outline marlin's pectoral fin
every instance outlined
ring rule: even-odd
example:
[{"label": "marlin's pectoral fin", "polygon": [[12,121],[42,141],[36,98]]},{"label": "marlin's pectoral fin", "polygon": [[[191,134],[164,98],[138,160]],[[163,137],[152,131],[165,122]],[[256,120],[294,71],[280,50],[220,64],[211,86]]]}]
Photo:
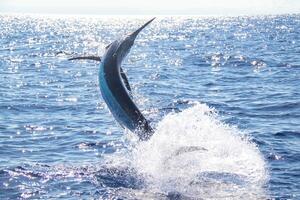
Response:
[{"label": "marlin's pectoral fin", "polygon": [[125,86],[129,92],[131,92],[131,88],[129,84],[128,79],[125,73],[121,67],[120,69],[120,73],[125,85]]},{"label": "marlin's pectoral fin", "polygon": [[81,56],[77,57],[74,57],[67,60],[74,60],[87,59],[91,60],[100,61],[101,63],[101,57],[97,56]]}]

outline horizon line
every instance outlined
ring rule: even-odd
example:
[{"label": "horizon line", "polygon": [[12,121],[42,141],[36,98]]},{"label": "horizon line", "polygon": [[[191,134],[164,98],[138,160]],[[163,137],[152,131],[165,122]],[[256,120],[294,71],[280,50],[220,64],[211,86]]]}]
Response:
[{"label": "horizon line", "polygon": [[67,14],[59,13],[47,13],[27,12],[0,12],[0,15],[21,15],[44,16],[55,17],[55,16],[78,17],[139,17],[144,16],[146,17],[151,16],[174,17],[172,16],[179,17],[247,17],[254,16],[252,17],[259,16],[268,16],[289,15],[300,15],[300,12],[284,13],[286,12],[280,13],[264,13],[266,14],[260,13],[256,13],[248,14],[250,13],[241,14],[243,13],[235,14],[161,14],[163,13],[157,14],[138,14],[140,13],[134,14],[97,14],[77,13],[79,14],[71,13],[65,13]]}]

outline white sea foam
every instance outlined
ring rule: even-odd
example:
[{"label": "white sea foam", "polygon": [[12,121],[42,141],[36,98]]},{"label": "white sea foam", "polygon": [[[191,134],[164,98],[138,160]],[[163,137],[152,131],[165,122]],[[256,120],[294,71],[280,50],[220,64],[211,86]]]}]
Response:
[{"label": "white sea foam", "polygon": [[[265,197],[263,187],[267,178],[266,166],[263,158],[255,144],[251,143],[247,137],[236,128],[228,125],[220,121],[214,109],[210,108],[205,104],[198,103],[180,113],[173,113],[166,116],[163,120],[159,122],[155,133],[149,141],[137,143],[135,139],[130,139],[134,144],[131,152],[126,154],[124,161],[145,178],[146,188],[150,191],[167,194],[174,192],[186,196],[194,198],[212,198],[223,197],[256,199]],[[120,156],[117,161],[120,163]]]}]

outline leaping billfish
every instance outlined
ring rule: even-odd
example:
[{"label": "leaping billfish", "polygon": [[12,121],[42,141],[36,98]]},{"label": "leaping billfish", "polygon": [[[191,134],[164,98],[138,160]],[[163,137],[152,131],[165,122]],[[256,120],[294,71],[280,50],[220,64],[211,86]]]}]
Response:
[{"label": "leaping billfish", "polygon": [[153,18],[138,29],[124,38],[122,39],[116,40],[107,46],[104,54],[101,58],[97,56],[87,56],[75,57],[68,60],[85,59],[89,59],[93,60],[100,61],[100,65],[98,77],[99,79],[99,85],[102,96],[108,107],[110,111],[118,123],[123,127],[128,129],[133,132],[137,134],[140,140],[145,140],[149,139],[154,132],[150,125],[148,121],[137,107],[132,98],[131,97],[131,89],[127,78],[124,72],[121,67],[121,63],[130,51],[138,34],[149,24],[156,18]]}]

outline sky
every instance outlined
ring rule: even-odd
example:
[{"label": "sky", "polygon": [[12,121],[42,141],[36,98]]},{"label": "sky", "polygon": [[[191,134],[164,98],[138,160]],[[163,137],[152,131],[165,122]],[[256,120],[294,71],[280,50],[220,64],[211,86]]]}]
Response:
[{"label": "sky", "polygon": [[92,15],[172,15],[238,15],[275,14],[300,13],[300,0],[0,0],[0,13],[23,13],[46,14],[70,14],[74,15],[78,14],[83,15],[87,14]]}]

